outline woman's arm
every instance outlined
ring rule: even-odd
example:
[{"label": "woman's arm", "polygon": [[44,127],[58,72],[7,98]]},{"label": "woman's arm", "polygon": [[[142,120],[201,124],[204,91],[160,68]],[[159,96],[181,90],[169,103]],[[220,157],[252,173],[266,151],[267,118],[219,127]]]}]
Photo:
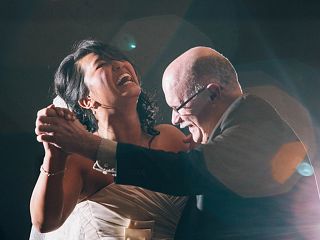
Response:
[{"label": "woman's arm", "polygon": [[93,170],[92,168],[93,162],[81,156],[74,154],[68,156],[59,149],[44,142],[45,151],[45,155],[42,166],[44,170],[50,173],[58,173],[54,175],[49,175],[42,171],[39,176],[33,191],[30,203],[30,209],[32,222],[35,228],[40,232],[47,232],[52,231],[60,227],[71,213],[73,210],[76,204],[100,189],[105,186],[113,182],[113,177],[108,175],[104,175]]},{"label": "woman's arm", "polygon": [[32,194],[30,204],[30,210],[32,222],[36,229],[41,232],[47,232],[55,229],[62,225],[67,215],[71,212],[78,200],[82,188],[83,180],[80,173],[77,168],[69,164],[69,157],[59,149],[52,145],[45,143],[44,142],[45,154],[42,166],[42,170],[40,173]]}]

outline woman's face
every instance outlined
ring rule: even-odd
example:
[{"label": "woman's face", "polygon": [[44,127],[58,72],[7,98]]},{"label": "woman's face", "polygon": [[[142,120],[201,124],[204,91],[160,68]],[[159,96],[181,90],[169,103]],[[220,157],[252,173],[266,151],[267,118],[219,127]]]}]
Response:
[{"label": "woman's face", "polygon": [[93,53],[90,53],[78,61],[78,64],[84,72],[84,81],[89,90],[90,99],[99,103],[104,106],[107,106],[112,108],[117,107],[121,107],[121,104],[125,104],[130,99],[136,101],[141,91],[139,80],[133,67],[128,61],[106,60]]}]

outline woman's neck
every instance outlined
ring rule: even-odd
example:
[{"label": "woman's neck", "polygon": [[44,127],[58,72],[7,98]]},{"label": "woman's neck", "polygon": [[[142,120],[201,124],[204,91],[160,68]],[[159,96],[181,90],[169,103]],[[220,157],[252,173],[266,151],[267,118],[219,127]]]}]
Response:
[{"label": "woman's neck", "polygon": [[137,111],[135,109],[131,111],[126,111],[100,109],[102,110],[98,111],[96,116],[98,120],[98,132],[99,136],[115,141],[126,143],[132,143],[138,145],[144,145],[144,139],[147,137],[143,134]]}]

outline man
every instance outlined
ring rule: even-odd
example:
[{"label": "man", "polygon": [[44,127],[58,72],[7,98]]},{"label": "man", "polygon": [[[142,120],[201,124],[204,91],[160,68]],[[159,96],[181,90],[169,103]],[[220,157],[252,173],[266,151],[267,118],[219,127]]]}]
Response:
[{"label": "man", "polygon": [[[316,187],[313,176],[305,178],[295,170],[307,160],[305,147],[288,125],[268,103],[255,96],[243,94],[235,70],[229,60],[215,50],[204,47],[195,47],[182,54],[169,65],[163,76],[163,88],[168,105],[172,108],[172,123],[189,129],[193,140],[187,139],[193,147],[193,141],[200,145],[186,153],[171,153],[151,150],[124,143],[117,143],[89,134],[74,121],[67,121],[56,116],[69,116],[64,110],[51,107],[39,111],[36,125],[37,141],[46,141],[56,145],[68,152],[76,152],[96,161],[95,168],[106,173],[116,168],[115,183],[134,185],[173,195],[197,195],[195,212],[187,209],[176,239],[311,239],[319,233],[315,224],[319,222],[319,211]],[[308,199],[304,194],[308,193]]]}]

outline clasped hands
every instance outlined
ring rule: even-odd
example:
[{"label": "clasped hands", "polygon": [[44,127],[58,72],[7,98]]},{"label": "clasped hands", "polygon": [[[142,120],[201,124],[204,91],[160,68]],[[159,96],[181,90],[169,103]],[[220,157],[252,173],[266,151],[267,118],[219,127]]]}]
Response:
[{"label": "clasped hands", "polygon": [[[101,140],[101,138],[87,131],[87,130],[76,118],[73,112],[68,109],[64,108],[56,107],[53,104],[49,106],[38,111],[37,116],[36,123],[35,132],[37,136],[37,141],[44,143],[45,150],[51,150],[50,145],[61,150],[66,153],[77,153],[91,159],[95,159],[97,150]],[[197,144],[192,140],[192,136],[190,135],[185,138],[184,142],[189,144],[190,149],[193,149]],[[110,145],[114,147],[114,142]]]},{"label": "clasped hands", "polygon": [[46,144],[53,145],[67,153],[81,153],[81,149],[85,145],[86,141],[92,134],[88,132],[85,128],[76,118],[73,112],[65,108],[55,107],[53,104],[49,106],[38,111],[35,126],[35,132],[37,136],[37,142],[43,142],[46,149]]}]

